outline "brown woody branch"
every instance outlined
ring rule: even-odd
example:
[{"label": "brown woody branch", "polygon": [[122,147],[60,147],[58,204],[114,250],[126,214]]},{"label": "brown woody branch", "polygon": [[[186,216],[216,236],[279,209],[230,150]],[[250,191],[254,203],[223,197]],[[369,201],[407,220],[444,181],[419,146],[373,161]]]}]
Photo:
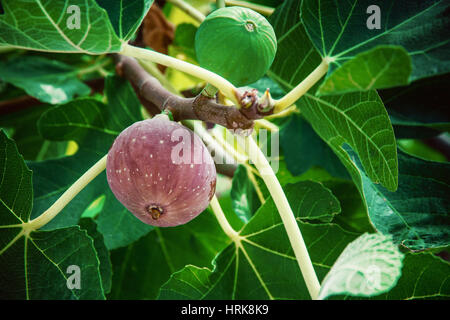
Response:
[{"label": "brown woody branch", "polygon": [[246,102],[247,108],[237,108],[219,104],[215,100],[200,94],[193,98],[187,98],[178,96],[170,92],[163,87],[158,80],[146,72],[134,58],[117,54],[115,55],[116,65],[116,70],[120,76],[122,76],[129,80],[147,111],[153,115],[167,109],[171,111],[175,121],[188,120],[188,119],[197,120],[218,124],[230,129],[252,129],[254,124],[253,120],[259,119],[272,112],[261,113],[256,92],[245,92],[239,99]]}]

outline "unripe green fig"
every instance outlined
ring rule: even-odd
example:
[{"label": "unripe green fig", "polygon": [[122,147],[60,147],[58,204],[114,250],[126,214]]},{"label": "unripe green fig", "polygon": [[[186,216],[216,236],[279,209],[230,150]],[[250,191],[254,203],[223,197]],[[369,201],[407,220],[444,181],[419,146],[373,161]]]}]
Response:
[{"label": "unripe green fig", "polygon": [[106,169],[108,183],[115,197],[132,213],[139,219],[145,223],[156,226],[163,227],[175,226],[187,223],[201,213],[208,205],[215,191],[216,181],[216,169],[210,153],[199,137],[190,130],[174,121],[170,121],[166,115],[160,114],[151,119],[140,121],[135,123],[121,132],[114,142],[108,153]]},{"label": "unripe green fig", "polygon": [[217,9],[206,17],[196,32],[195,41],[195,48],[198,61],[200,66],[218,74],[225,78],[237,87],[248,85],[260,79],[270,67],[274,59],[277,47],[276,37],[273,29],[269,22],[260,14],[250,9],[235,6]]}]

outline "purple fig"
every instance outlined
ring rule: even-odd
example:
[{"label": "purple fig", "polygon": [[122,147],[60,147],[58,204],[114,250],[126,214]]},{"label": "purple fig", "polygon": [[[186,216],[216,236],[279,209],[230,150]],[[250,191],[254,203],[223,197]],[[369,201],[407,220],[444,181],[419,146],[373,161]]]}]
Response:
[{"label": "purple fig", "polygon": [[108,153],[106,170],[108,183],[116,198],[131,212],[140,220],[148,224],[162,227],[175,226],[187,223],[201,213],[208,205],[215,192],[216,178],[216,171],[214,163],[208,150],[199,137],[190,130],[174,121],[170,121],[166,115],[162,114],[150,119],[137,122],[127,128],[117,137]]}]

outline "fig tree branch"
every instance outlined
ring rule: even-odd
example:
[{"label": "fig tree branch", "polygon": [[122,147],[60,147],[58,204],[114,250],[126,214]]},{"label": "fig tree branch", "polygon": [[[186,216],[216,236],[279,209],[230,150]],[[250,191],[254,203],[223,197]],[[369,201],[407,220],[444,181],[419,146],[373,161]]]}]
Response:
[{"label": "fig tree branch", "polygon": [[267,113],[260,112],[257,107],[257,97],[255,92],[247,92],[242,95],[241,101],[249,101],[249,108],[239,108],[223,105],[218,103],[213,99],[200,95],[193,98],[187,98],[181,97],[165,89],[158,80],[147,72],[135,59],[117,53],[115,56],[117,72],[131,83],[145,108],[152,114],[158,113],[166,109],[172,112],[175,121],[188,120],[186,119],[198,120],[218,124],[230,129],[249,129],[253,128],[254,120],[263,118]]}]

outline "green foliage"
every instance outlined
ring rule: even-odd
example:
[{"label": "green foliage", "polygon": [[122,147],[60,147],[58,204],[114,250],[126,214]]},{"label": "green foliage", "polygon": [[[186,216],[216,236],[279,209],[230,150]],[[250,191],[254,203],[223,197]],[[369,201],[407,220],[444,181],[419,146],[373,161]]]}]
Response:
[{"label": "green foliage", "polygon": [[191,58],[196,60],[195,45],[194,47],[195,39],[195,35],[198,28],[192,24],[186,23],[182,23],[177,26],[175,33],[174,39],[172,45],[176,47],[179,50],[187,54]]},{"label": "green foliage", "polygon": [[[0,132],[0,169],[2,173],[0,181],[0,226],[2,230],[0,234],[0,252],[1,270],[3,275],[0,279],[0,298],[5,299],[104,299],[104,293],[102,285],[102,274],[93,239],[78,226],[74,226],[51,231],[33,231],[29,234],[22,225],[30,220],[33,192],[31,181],[31,172],[26,166],[13,141],[7,138],[4,132]],[[67,285],[69,281],[66,271],[71,264],[79,267],[83,276],[83,285],[78,289],[71,288]],[[90,229],[90,234],[97,238],[94,229]],[[111,273],[106,267],[105,272]],[[102,264],[107,262],[103,259]]]},{"label": "green foliage", "polygon": [[[23,159],[18,152],[14,142],[7,137],[2,130],[0,136],[1,149],[0,166],[2,173],[0,187],[0,192],[2,212],[1,219],[2,225],[14,225],[26,221],[29,217],[32,205],[31,201],[33,197],[33,190],[31,184],[31,172],[24,163]],[[16,178],[20,176],[20,180]]]},{"label": "green foliage", "polygon": [[409,139],[403,139],[397,140],[399,147],[399,149],[409,154],[423,159],[435,161],[440,162],[446,162],[446,157],[440,152],[427,145],[423,142],[419,140]]},{"label": "green foliage", "polygon": [[239,166],[233,176],[233,183],[231,191],[231,195],[233,208],[234,211],[239,217],[243,222],[247,223],[259,207],[261,204],[253,184],[248,177],[247,169],[243,166]]},{"label": "green foliage", "polygon": [[380,299],[391,299],[395,300],[406,299],[420,299],[450,297],[450,283],[448,277],[450,270],[450,264],[440,258],[428,253],[407,253],[403,261],[402,275],[397,284],[392,290],[378,297]]},{"label": "green foliage", "polygon": [[346,247],[329,272],[321,285],[320,298],[325,298],[332,295],[341,294],[345,294],[359,296],[373,296],[387,291],[393,287],[396,283],[401,274],[403,256],[390,238],[379,234],[363,234]]},{"label": "green foliage", "polygon": [[359,167],[362,180],[362,191],[367,205],[370,218],[375,228],[383,233],[392,235],[394,242],[399,243],[414,250],[420,250],[437,247],[444,247],[448,245],[450,240],[450,220],[448,214],[450,210],[450,202],[448,198],[450,191],[449,181],[450,173],[450,165],[446,163],[431,162],[412,157],[404,153],[399,153],[399,189],[394,193],[390,192],[384,188],[373,183],[362,171],[358,162],[355,163]]},{"label": "green foliage", "polygon": [[[447,299],[450,295],[450,283],[448,279],[448,274],[450,271],[450,264],[431,253],[405,253],[403,261],[402,274],[394,288],[387,292],[370,299],[385,300],[402,300],[425,299]],[[348,296],[334,296],[329,299],[355,299],[354,297]]]},{"label": "green foliage", "polygon": [[[0,18],[0,26],[3,31],[0,37],[0,44],[11,46],[16,48],[31,49],[42,51],[74,52],[91,53],[100,53],[120,50],[121,42],[119,38],[115,33],[105,11],[99,7],[94,0],[84,1],[60,1],[56,2],[4,0],[2,4],[5,12]],[[69,23],[75,23],[67,12],[68,5],[77,5],[80,10],[79,19],[79,28],[68,27]],[[40,26],[37,28],[30,28],[30,24]]]},{"label": "green foliage", "polygon": [[[161,287],[159,299],[274,299],[309,299],[309,295],[306,289],[304,281],[301,277],[293,277],[298,267],[297,263],[279,215],[276,210],[272,199],[268,199],[260,208],[252,218],[239,232],[241,242],[231,244],[215,258],[213,270],[189,266],[173,274],[168,282]],[[287,194],[288,199],[307,244],[310,255],[319,278],[323,278],[339,254],[349,242],[355,239],[357,235],[346,231],[334,224],[313,224],[301,222],[319,218],[328,220],[340,210],[337,199],[326,189],[317,183],[309,182],[297,182]],[[298,193],[305,196],[301,199],[297,198]]]},{"label": "green foliage", "polygon": [[[315,133],[310,124],[298,115],[294,114],[289,119],[289,121],[282,126],[280,134],[280,143],[286,158],[287,169],[294,175],[299,175],[304,173],[313,166],[318,166],[322,167],[335,177],[347,178],[348,174],[346,170],[328,145]],[[312,150],[308,149],[310,145],[315,145]],[[295,144],[296,148],[290,147]]]},{"label": "green foliage", "polygon": [[[366,171],[371,179],[386,186],[390,190],[395,190],[397,186],[397,171],[398,171],[394,133],[383,103],[375,91],[369,91],[365,93],[348,93],[343,95],[326,97],[318,97],[308,93],[298,102],[300,110],[320,137],[336,152],[341,148],[342,144],[347,143],[357,152]],[[306,41],[307,37],[304,29],[300,23],[299,18],[292,15],[292,11],[298,10],[298,4],[293,1],[288,1],[274,13],[272,22],[279,41],[285,40],[288,35],[291,39],[287,44],[278,48],[277,55],[269,75],[289,92],[298,82],[296,75],[301,79],[306,77],[320,61],[320,57],[313,47],[310,41]],[[298,61],[291,64],[298,65],[297,69],[286,67],[287,63],[276,63],[288,59],[287,57],[300,57],[307,56],[308,60],[302,62]],[[291,14],[296,20],[292,21],[292,25],[287,24],[280,18],[287,14]],[[300,41],[305,44],[301,48],[295,44]]]},{"label": "green foliage", "polygon": [[373,89],[389,88],[395,86],[408,84],[411,69],[410,58],[408,54],[402,47],[384,46],[379,46],[358,54],[352,59],[346,62],[325,80],[318,90],[318,94],[334,93],[342,93],[354,91],[367,91]]},{"label": "green foliage", "polygon": [[287,92],[295,85],[299,83],[314,70],[315,67],[321,62],[321,58],[314,48],[312,43],[307,34],[298,14],[300,9],[300,1],[289,0],[283,2],[270,17],[269,21],[273,26],[277,39],[277,52],[273,63],[267,74],[280,85]]},{"label": "green foliage", "polygon": [[97,226],[93,220],[88,218],[84,218],[79,221],[80,228],[86,230],[88,236],[92,238],[94,247],[96,251],[99,262],[99,268],[102,280],[102,287],[105,294],[111,292],[112,280],[112,267],[110,259],[110,255],[103,238],[103,235],[97,231]]},{"label": "green foliage", "polygon": [[[350,60],[353,66],[351,73],[346,66],[347,72],[353,79],[357,79],[361,71],[379,57],[379,52],[371,49],[380,45],[400,45],[409,53],[412,63],[411,81],[448,72],[450,64],[447,58],[450,48],[447,31],[450,25],[450,18],[445,13],[449,6],[448,2],[439,0],[418,2],[408,1],[380,1],[376,3],[380,10],[380,19],[384,25],[378,29],[369,29],[366,23],[369,18],[367,11],[368,7],[374,3],[368,0],[355,0],[346,2],[303,0],[301,8],[301,18],[311,39],[322,57],[334,57],[334,61],[330,73],[337,68],[344,68],[343,63]],[[404,77],[397,77],[409,69],[405,67],[409,60],[405,57],[395,57],[402,62],[392,64],[388,63],[381,64],[376,68],[370,67],[372,79],[376,79],[382,74],[388,78],[391,86],[404,84]],[[359,59],[358,54],[362,52],[366,53],[365,60]],[[378,86],[374,83],[373,88],[380,88],[384,85]],[[335,90],[328,88],[329,92]]]},{"label": "green foliage", "polygon": [[[276,174],[302,235],[321,286],[320,299],[448,299],[450,295],[450,263],[442,258],[450,246],[450,190],[448,154],[450,62],[448,1],[405,1],[258,0],[250,2],[276,8],[268,20],[244,9],[213,11],[199,28],[171,3],[161,8],[175,28],[175,36],[169,51],[222,75],[245,91],[256,87],[259,98],[267,88],[278,101],[302,82],[326,57],[329,71],[295,102],[295,109],[268,120],[274,131],[266,143],[279,138],[280,149]],[[104,171],[83,188],[51,221],[36,230],[31,222],[49,209],[71,185],[107,153],[118,133],[147,116],[134,90],[128,79],[114,74],[114,57],[128,41],[141,42],[143,29],[138,29],[154,0],[113,1],[99,0],[48,1],[0,0],[0,299],[307,299],[311,298],[276,203],[253,163],[238,166],[232,177],[220,176],[217,182],[218,199],[225,217],[209,208],[187,224],[171,228],[154,228],[136,219],[111,193]],[[372,3],[380,7],[381,29],[369,29],[366,23],[372,14],[366,10]],[[159,74],[175,88],[187,87],[182,78]],[[204,13],[216,7],[209,1],[188,1]],[[257,20],[255,30],[242,32],[249,16]],[[70,287],[76,280],[73,266],[80,267],[81,287]],[[75,5],[80,9],[80,27],[74,27],[77,17]],[[224,228],[224,219],[238,235]],[[199,92],[200,85],[184,92]],[[209,22],[212,29],[201,35]],[[265,123],[257,123],[258,131]],[[163,31],[157,28],[145,32]]]},{"label": "green foliage", "polygon": [[448,103],[446,103],[450,98],[450,93],[447,89],[450,82],[450,73],[438,76],[419,80],[408,86],[387,89],[379,91],[380,96],[385,104],[395,131],[397,138],[425,138],[439,135],[443,131],[449,131],[450,125],[450,115]]},{"label": "green foliage", "polygon": [[[34,106],[31,110],[27,109],[14,112],[1,116],[0,121],[0,127],[10,130],[10,134],[7,135],[14,140],[21,155],[27,160],[45,160],[49,158],[57,158],[66,154],[67,142],[60,142],[45,140],[38,132],[37,122],[41,115],[51,107],[50,105],[42,104],[43,105]],[[20,118],[20,122],[16,120]]]},{"label": "green foliage", "polygon": [[100,0],[96,0],[96,2],[101,8],[105,9],[113,27],[116,35],[123,40],[129,40],[134,34],[143,19],[153,3],[154,0],[138,0],[130,1],[122,0],[116,1]]},{"label": "green foliage", "polygon": [[[93,0],[83,1],[65,1],[51,2],[39,0],[35,1],[2,0],[2,4],[5,12],[0,18],[0,26],[3,31],[0,37],[0,45],[43,51],[62,52],[74,52],[96,54],[120,51],[122,42],[128,40],[135,32],[154,0],[140,0],[127,4],[122,1],[97,1]],[[38,28],[29,27],[37,24]]]},{"label": "green foliage", "polygon": [[374,90],[366,93],[351,93],[340,96],[319,98],[309,94],[300,103],[300,108],[317,133],[336,151],[345,143],[351,146],[357,153],[368,176],[376,183],[380,183],[391,191],[396,191],[398,184],[398,168],[395,137],[389,118],[380,98]]},{"label": "green foliage", "polygon": [[210,267],[213,257],[230,242],[217,223],[215,218],[210,210],[206,210],[195,219],[185,225],[172,228],[157,228],[142,238],[126,247],[113,250],[111,256],[114,266],[113,287],[110,297],[114,299],[155,299],[161,286],[168,280],[171,274],[181,269],[188,264],[194,264],[201,267]]},{"label": "green foliage", "polygon": [[0,63],[0,77],[1,79],[25,90],[29,95],[34,97],[45,103],[55,104],[67,102],[73,99],[74,95],[84,96],[90,93],[90,88],[77,78],[77,69],[73,67],[54,60],[50,60],[40,57],[25,57],[14,58]]}]

